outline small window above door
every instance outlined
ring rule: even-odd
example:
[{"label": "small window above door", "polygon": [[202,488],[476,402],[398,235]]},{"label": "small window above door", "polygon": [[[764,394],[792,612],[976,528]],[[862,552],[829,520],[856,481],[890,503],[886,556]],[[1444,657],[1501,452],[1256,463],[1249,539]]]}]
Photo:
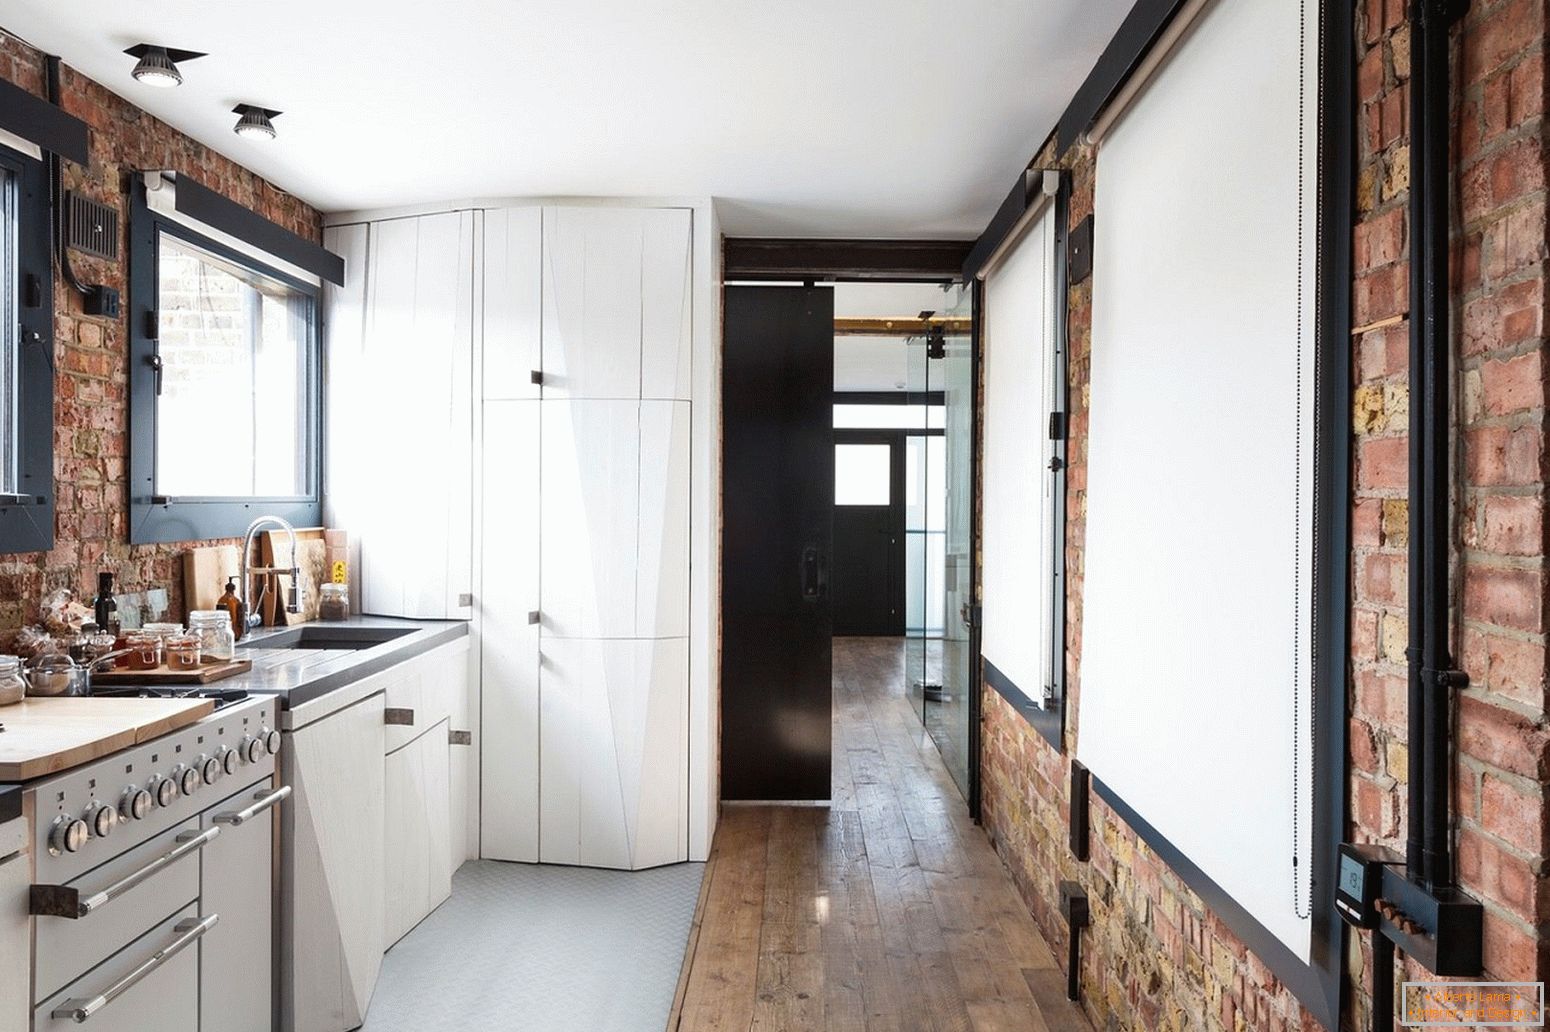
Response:
[{"label": "small window above door", "polygon": [[891,504],[891,462],[892,446],[888,444],[835,444],[835,504],[847,506],[887,506]]}]

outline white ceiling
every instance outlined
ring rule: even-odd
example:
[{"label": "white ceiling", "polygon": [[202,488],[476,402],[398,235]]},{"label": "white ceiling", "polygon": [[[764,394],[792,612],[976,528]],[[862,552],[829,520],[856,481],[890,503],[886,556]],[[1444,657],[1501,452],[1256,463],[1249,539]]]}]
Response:
[{"label": "white ceiling", "polygon": [[[728,234],[967,238],[979,233],[1116,28],[1132,0],[442,0],[269,0],[241,3],[200,0],[5,0],[0,25],[325,211],[502,196],[716,196]],[[140,41],[210,53],[184,67],[184,85],[162,91],[133,82],[124,48]],[[239,101],[281,110],[278,140],[260,144],[235,137],[230,109]]]}]

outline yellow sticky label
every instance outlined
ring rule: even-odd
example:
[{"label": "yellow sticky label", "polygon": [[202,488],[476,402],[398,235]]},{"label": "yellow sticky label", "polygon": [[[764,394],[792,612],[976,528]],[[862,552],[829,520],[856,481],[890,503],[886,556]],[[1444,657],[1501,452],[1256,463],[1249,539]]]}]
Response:
[{"label": "yellow sticky label", "polygon": [[342,560],[337,560],[333,563],[331,577],[333,583],[340,584],[348,583],[347,574],[347,563]]}]

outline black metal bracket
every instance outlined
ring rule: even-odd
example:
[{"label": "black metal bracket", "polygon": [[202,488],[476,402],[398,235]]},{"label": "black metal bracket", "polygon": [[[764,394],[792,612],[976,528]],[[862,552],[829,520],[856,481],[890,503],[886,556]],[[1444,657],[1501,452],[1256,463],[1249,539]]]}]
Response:
[{"label": "black metal bracket", "polygon": [[1069,795],[1069,843],[1072,854],[1078,861],[1087,862],[1090,856],[1090,772],[1080,761],[1073,760],[1071,764]]},{"label": "black metal bracket", "polygon": [[1092,273],[1093,253],[1093,215],[1089,214],[1070,232],[1068,240],[1068,282],[1073,285],[1084,281]]},{"label": "black metal bracket", "polygon": [[1060,884],[1060,907],[1062,916],[1067,921],[1068,931],[1067,997],[1071,1001],[1080,1001],[1080,932],[1090,924],[1089,900],[1085,889],[1080,883],[1064,879]]}]

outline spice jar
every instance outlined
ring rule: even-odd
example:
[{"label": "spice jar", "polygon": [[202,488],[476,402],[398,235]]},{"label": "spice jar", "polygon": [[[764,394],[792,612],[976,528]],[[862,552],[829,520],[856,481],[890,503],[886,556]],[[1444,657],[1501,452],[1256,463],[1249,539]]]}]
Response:
[{"label": "spice jar", "polygon": [[4,655],[0,657],[0,706],[21,702],[27,692],[27,683],[23,677],[20,657]]},{"label": "spice jar", "polygon": [[200,642],[202,658],[204,663],[216,663],[229,662],[234,658],[235,637],[229,613],[222,610],[202,610],[189,613],[190,634],[197,636]]},{"label": "spice jar", "polygon": [[164,643],[167,667],[175,671],[197,670],[201,662],[202,641],[198,635],[191,633],[175,635],[167,638]]},{"label": "spice jar", "polygon": [[342,583],[326,583],[321,585],[318,614],[319,620],[334,622],[347,620],[350,616],[349,593],[349,585]]},{"label": "spice jar", "polygon": [[138,671],[155,669],[161,665],[162,655],[162,638],[158,635],[139,633],[127,635],[125,647],[128,651],[121,661],[127,669]]}]

